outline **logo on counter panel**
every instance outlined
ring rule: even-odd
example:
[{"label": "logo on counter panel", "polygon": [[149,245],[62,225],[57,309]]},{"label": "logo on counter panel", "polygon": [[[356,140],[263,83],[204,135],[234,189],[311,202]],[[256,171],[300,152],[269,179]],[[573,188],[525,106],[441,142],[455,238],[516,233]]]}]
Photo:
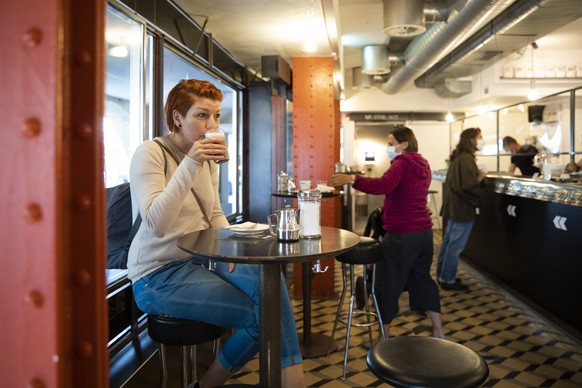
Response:
[{"label": "logo on counter panel", "polygon": [[507,211],[508,215],[513,217],[517,217],[516,210],[516,206],[514,205],[508,205],[507,207]]},{"label": "logo on counter panel", "polygon": [[566,225],[565,224],[568,218],[560,216],[555,216],[553,220],[553,223],[556,229],[567,231]]}]

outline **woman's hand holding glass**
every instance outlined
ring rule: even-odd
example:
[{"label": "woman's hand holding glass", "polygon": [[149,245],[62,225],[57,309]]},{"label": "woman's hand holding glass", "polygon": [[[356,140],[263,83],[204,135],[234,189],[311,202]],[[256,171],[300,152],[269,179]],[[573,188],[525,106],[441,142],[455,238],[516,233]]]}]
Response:
[{"label": "woman's hand holding glass", "polygon": [[351,184],[352,182],[352,175],[347,174],[343,174],[339,173],[341,174],[335,174],[331,176],[330,181],[333,187],[334,186],[342,186],[346,184]]},{"label": "woman's hand holding glass", "polygon": [[204,163],[206,161],[213,160],[217,163],[223,163],[229,161],[229,155],[224,135],[222,132],[213,132],[214,134],[222,133],[222,136],[207,136],[193,143],[192,147],[188,153],[188,156],[200,163]]}]

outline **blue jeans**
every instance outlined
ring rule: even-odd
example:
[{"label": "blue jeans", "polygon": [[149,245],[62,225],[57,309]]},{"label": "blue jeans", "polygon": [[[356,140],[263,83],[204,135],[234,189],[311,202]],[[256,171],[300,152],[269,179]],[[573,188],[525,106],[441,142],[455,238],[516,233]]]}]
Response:
[{"label": "blue jeans", "polygon": [[[206,269],[194,260],[171,262],[133,283],[134,298],[138,306],[144,313],[169,316],[202,321],[219,326],[235,328],[234,332],[223,344],[218,355],[221,366],[235,372],[241,368],[257,354],[259,347],[259,314],[258,265],[237,264],[233,273],[228,272],[228,263],[218,263],[214,272]],[[285,368],[302,362],[291,303],[283,280],[282,280],[280,304],[281,310],[281,365]]]},{"label": "blue jeans", "polygon": [[448,220],[446,230],[442,242],[438,257],[437,268],[437,278],[439,282],[447,283],[454,284],[458,266],[459,256],[464,249],[468,240],[471,231],[475,221],[465,222],[457,222]]}]

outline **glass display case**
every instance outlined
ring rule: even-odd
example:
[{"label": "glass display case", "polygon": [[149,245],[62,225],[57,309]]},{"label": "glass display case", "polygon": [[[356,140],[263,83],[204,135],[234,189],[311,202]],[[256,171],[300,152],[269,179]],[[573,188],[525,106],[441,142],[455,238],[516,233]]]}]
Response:
[{"label": "glass display case", "polygon": [[[505,136],[513,137],[520,145],[530,145],[535,147],[539,157],[535,159],[535,163],[541,167],[543,163],[550,164],[552,168],[546,180],[553,179],[558,179],[569,163],[580,162],[578,169],[582,168],[582,127],[580,110],[582,110],[582,89],[576,89],[531,101],[517,104],[493,111],[473,116],[451,123],[450,128],[450,148],[454,148],[458,142],[460,134],[465,128],[480,127],[486,144],[484,149],[476,155],[478,164],[487,171],[500,172],[507,172],[510,164],[512,155],[503,149],[502,141]],[[518,169],[514,174],[521,174]]]}]

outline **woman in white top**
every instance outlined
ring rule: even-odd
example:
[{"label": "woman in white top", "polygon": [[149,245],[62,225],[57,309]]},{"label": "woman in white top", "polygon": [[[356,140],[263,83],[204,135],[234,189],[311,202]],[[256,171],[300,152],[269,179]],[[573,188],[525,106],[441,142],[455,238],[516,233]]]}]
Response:
[{"label": "woman in white top", "polygon": [[[198,80],[181,80],[169,93],[165,108],[166,121],[171,134],[156,139],[165,149],[153,141],[146,141],[138,147],[131,161],[130,176],[133,209],[139,211],[143,220],[129,250],[128,269],[136,302],[139,308],[147,313],[202,321],[220,326],[236,328],[234,332],[224,343],[217,357],[197,386],[208,387],[224,384],[228,378],[256,355],[259,345],[258,314],[258,265],[219,263],[213,272],[205,268],[206,260],[189,255],[177,247],[176,241],[182,235],[211,227],[227,226],[228,222],[221,209],[218,192],[218,162],[229,160],[224,138],[205,138],[205,133],[216,130],[219,125],[222,92],[210,82]],[[282,353],[282,387],[304,387],[302,362],[290,300],[283,280],[281,289]],[[173,153],[181,163],[176,163],[168,153]],[[198,195],[199,202],[192,193],[191,188]]]}]

